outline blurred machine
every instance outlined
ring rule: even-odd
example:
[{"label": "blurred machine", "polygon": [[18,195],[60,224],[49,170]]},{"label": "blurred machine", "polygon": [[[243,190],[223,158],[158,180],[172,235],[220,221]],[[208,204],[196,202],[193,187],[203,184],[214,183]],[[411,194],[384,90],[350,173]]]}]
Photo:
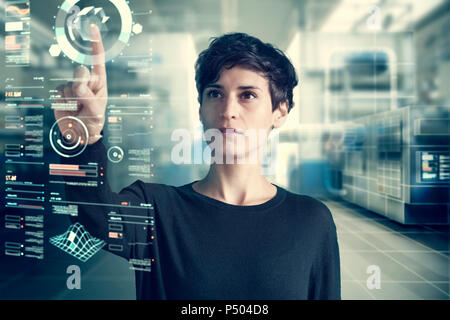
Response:
[{"label": "blurred machine", "polygon": [[[331,71],[329,84],[330,104],[329,115],[330,123],[342,124],[341,141],[332,140],[332,147],[325,151],[329,160],[331,191],[344,199],[404,224],[450,224],[450,123],[448,97],[448,88],[444,89],[442,84],[447,83],[445,72],[436,73],[435,70],[446,70],[449,65],[447,26],[450,21],[448,10],[444,10],[429,17],[416,26],[415,52],[419,58],[412,62],[410,55],[404,55],[392,44],[385,44],[383,49],[370,52],[346,52],[340,66],[331,70],[343,72],[344,77],[336,78]],[[402,38],[411,39],[406,31]],[[434,87],[426,86],[425,83],[434,83]],[[340,88],[334,84],[344,84]]]},{"label": "blurred machine", "polygon": [[342,156],[342,198],[404,224],[450,224],[450,147],[450,128],[449,107],[431,106],[413,106],[355,119],[348,124],[343,141]]},{"label": "blurred machine", "polygon": [[403,224],[428,225],[450,225],[450,129],[448,80],[450,64],[448,28],[450,21],[450,10],[447,4],[414,23],[414,27],[406,28],[401,32],[316,33],[312,32],[300,35],[304,45],[293,45],[291,52],[299,52],[299,68],[302,81],[297,93],[298,117],[280,131],[279,164],[276,179],[294,192],[327,198],[331,195],[353,203]]}]

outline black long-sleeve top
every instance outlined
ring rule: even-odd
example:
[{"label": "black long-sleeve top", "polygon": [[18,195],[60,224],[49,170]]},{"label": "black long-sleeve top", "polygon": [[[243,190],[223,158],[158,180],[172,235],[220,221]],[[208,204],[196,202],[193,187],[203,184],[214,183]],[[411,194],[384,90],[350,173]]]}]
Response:
[{"label": "black long-sleeve top", "polygon": [[[70,178],[66,179],[66,199],[78,204],[78,216],[72,220],[79,222],[94,236],[104,240],[109,244],[103,248],[128,259],[135,268],[137,299],[340,299],[340,263],[336,229],[329,209],[320,201],[309,196],[295,194],[277,186],[277,196],[261,204],[246,206],[228,204],[196,192],[192,187],[193,182],[179,187],[154,183],[145,183],[139,180],[117,193],[112,192],[107,181],[107,161],[106,150],[101,140],[87,147],[83,154],[75,158],[63,158],[62,163],[97,163],[104,173],[103,180],[97,188],[81,187],[70,183]],[[146,263],[151,265],[151,271],[142,271]]]}]

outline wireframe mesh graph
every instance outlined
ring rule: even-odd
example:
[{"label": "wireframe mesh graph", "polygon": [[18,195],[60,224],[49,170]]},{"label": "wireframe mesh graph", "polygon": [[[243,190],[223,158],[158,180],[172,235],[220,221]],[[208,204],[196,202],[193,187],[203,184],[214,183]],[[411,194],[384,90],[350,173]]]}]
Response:
[{"label": "wireframe mesh graph", "polygon": [[91,236],[84,226],[77,222],[69,227],[65,233],[55,236],[54,236],[49,239],[50,243],[69,254],[80,260],[84,262],[88,260],[104,246],[106,245],[106,242],[97,238]]}]

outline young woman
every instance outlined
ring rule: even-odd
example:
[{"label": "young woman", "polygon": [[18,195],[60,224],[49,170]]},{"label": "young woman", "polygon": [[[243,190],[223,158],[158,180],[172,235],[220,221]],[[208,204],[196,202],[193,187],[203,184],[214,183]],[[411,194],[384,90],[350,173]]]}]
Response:
[{"label": "young woman", "polygon": [[[246,143],[240,152],[229,154],[238,141],[250,142],[248,133],[257,132],[267,136],[271,130],[282,125],[293,105],[292,90],[297,84],[295,70],[284,54],[272,46],[242,32],[224,35],[212,41],[209,47],[199,55],[196,65],[196,81],[200,104],[199,115],[205,130],[215,130],[222,140],[214,155],[217,161],[213,161],[205,178],[179,187],[138,181],[118,193],[111,192],[107,182],[106,151],[101,139],[107,98],[106,72],[104,64],[95,65],[90,73],[86,67],[76,68],[74,77],[78,80],[59,89],[65,99],[81,98],[77,112],[54,112],[57,119],[70,115],[77,117],[86,124],[90,136],[86,150],[78,157],[61,159],[65,163],[96,163],[105,169],[104,183],[100,183],[94,192],[66,181],[67,198],[78,204],[78,216],[73,220],[82,224],[92,235],[105,240],[109,245],[105,248],[135,264],[151,261],[151,271],[136,270],[137,299],[340,299],[340,273],[339,252],[335,227],[330,211],[323,203],[311,197],[292,193],[270,182],[262,175],[260,161],[236,161],[239,157],[248,158],[252,152],[259,150],[260,142],[256,144]],[[102,56],[104,52],[99,31],[94,27],[92,31],[98,41],[92,42],[93,55]],[[110,236],[110,224],[121,225],[121,240]],[[139,216],[152,223],[139,225]],[[111,221],[111,215],[118,219]]]}]

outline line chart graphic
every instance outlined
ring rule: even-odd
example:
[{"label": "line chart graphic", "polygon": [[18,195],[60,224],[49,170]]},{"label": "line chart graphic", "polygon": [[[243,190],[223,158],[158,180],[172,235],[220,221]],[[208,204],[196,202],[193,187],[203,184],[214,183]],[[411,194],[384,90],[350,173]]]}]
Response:
[{"label": "line chart graphic", "polygon": [[69,254],[82,261],[85,262],[98,252],[102,247],[106,245],[106,242],[90,235],[88,231],[84,227],[84,226],[77,222],[69,227],[65,233],[55,236],[54,236],[49,239],[50,243]]}]

